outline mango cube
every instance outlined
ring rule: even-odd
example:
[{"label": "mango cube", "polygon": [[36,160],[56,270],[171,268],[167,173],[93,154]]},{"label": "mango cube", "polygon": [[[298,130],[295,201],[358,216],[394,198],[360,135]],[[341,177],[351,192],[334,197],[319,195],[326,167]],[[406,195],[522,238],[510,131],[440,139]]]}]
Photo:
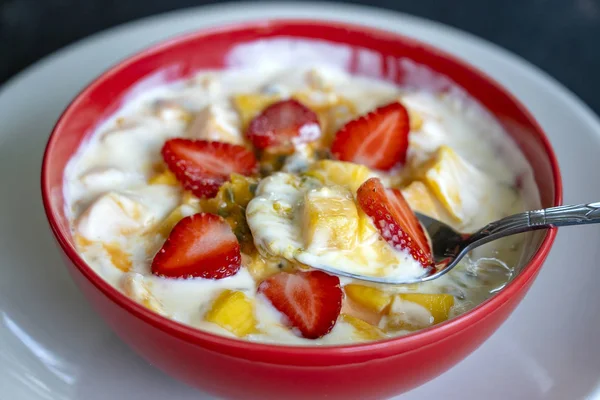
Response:
[{"label": "mango cube", "polygon": [[380,290],[374,287],[357,284],[349,284],[343,287],[346,294],[352,301],[376,313],[382,313],[390,304],[392,299],[391,295]]},{"label": "mango cube", "polygon": [[328,160],[322,160],[312,164],[308,169],[306,174],[318,179],[323,183],[327,185],[338,185],[346,187],[354,194],[355,194],[360,185],[373,175],[367,166],[347,162]]},{"label": "mango cube", "polygon": [[340,316],[343,321],[353,326],[355,332],[356,337],[363,340],[377,340],[386,336],[377,326],[372,325],[367,322],[360,319],[347,314],[341,314]]},{"label": "mango cube", "polygon": [[174,227],[179,221],[185,217],[192,215],[198,212],[198,209],[188,205],[181,205],[177,207],[156,227],[155,232],[158,233],[164,237],[168,237]]},{"label": "mango cube", "polygon": [[122,247],[118,243],[112,242],[114,243],[103,243],[103,247],[105,251],[108,255],[110,259],[112,264],[119,269],[124,272],[128,272],[131,268],[133,264],[128,253],[122,249]]},{"label": "mango cube", "polygon": [[462,222],[468,221],[478,210],[479,206],[489,190],[489,179],[480,171],[461,157],[448,146],[441,146],[436,152],[432,159],[426,163],[422,170],[421,179],[427,184],[434,194],[451,216]]},{"label": "mango cube", "polygon": [[412,109],[408,108],[407,107],[408,111],[410,124],[410,130],[412,131],[416,131],[421,129],[424,123],[423,119],[419,113]]},{"label": "mango cube", "polygon": [[427,185],[420,181],[414,181],[400,191],[405,199],[413,210],[429,216],[436,219],[442,219],[445,210],[443,208]]},{"label": "mango cube", "polygon": [[256,189],[257,180],[253,178],[240,175],[235,173],[230,175],[230,180],[222,185],[214,198],[208,199],[202,199],[198,200],[201,211],[216,214],[222,217],[228,222],[239,241],[243,252],[249,253],[254,247],[250,230],[246,221],[245,209],[250,200],[254,197],[254,193]]},{"label": "mango cube", "polygon": [[239,291],[224,290],[213,303],[212,307],[205,316],[205,320],[216,324],[229,331],[239,337],[243,337],[251,333],[256,332],[256,328],[257,322],[254,313],[254,307],[252,301],[243,293]]},{"label": "mango cube", "polygon": [[233,97],[233,103],[240,117],[242,129],[245,130],[250,122],[255,117],[270,105],[279,100],[279,96],[272,94],[258,94],[255,93],[251,94],[238,94]]},{"label": "mango cube", "polygon": [[454,296],[447,294],[432,294],[410,293],[403,293],[398,295],[400,299],[418,304],[427,309],[431,314],[433,318],[433,323],[435,324],[448,320],[451,309],[454,305]]},{"label": "mango cube", "polygon": [[309,191],[304,198],[303,231],[305,246],[314,250],[340,249],[347,250],[354,248],[356,242],[358,230],[358,213],[356,205],[349,191],[341,187],[325,187]]},{"label": "mango cube", "polygon": [[153,185],[164,185],[175,186],[180,185],[176,177],[170,170],[166,169],[166,170],[154,175],[148,180],[148,184]]},{"label": "mango cube", "polygon": [[275,274],[283,271],[290,272],[294,269],[294,265],[283,260],[278,257],[272,258],[263,257],[256,249],[253,249],[249,255],[243,255],[243,263],[246,267],[251,275],[257,283],[262,281]]}]

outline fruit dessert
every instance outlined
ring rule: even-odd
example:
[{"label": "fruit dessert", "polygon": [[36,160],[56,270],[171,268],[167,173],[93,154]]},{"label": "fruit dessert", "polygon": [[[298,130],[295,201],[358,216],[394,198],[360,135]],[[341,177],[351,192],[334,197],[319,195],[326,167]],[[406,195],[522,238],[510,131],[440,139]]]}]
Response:
[{"label": "fruit dessert", "polygon": [[279,344],[328,345],[375,340],[406,334],[440,323],[474,307],[508,282],[522,255],[523,237],[519,236],[488,244],[470,255],[451,274],[423,284],[382,286],[329,274],[310,267],[325,265],[347,272],[371,275],[415,277],[435,272],[428,238],[413,211],[417,211],[444,221],[467,233],[490,221],[526,209],[523,180],[531,179],[531,172],[521,154],[496,121],[475,102],[457,90],[442,93],[398,87],[390,83],[352,75],[332,67],[308,66],[291,68],[241,69],[203,72],[185,81],[163,85],[136,95],[87,139],[65,172],[65,196],[77,249],[86,262],[103,278],[132,299],[167,318],[205,330],[242,339]]}]

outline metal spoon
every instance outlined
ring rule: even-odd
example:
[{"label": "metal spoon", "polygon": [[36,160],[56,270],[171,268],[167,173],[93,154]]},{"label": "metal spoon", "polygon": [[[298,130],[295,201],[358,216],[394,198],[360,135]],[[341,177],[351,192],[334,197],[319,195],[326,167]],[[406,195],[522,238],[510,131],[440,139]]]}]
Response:
[{"label": "metal spoon", "polygon": [[436,279],[447,273],[456,266],[467,253],[477,247],[494,240],[520,233],[553,227],[600,223],[600,202],[595,203],[561,206],[525,212],[509,216],[489,224],[472,234],[464,234],[457,232],[452,228],[444,223],[419,213],[415,213],[431,238],[433,256],[436,268],[433,274],[425,274],[419,277],[410,278],[396,277],[381,277],[355,274],[322,265],[312,267],[334,274],[376,283],[391,284],[407,284],[424,282]]}]

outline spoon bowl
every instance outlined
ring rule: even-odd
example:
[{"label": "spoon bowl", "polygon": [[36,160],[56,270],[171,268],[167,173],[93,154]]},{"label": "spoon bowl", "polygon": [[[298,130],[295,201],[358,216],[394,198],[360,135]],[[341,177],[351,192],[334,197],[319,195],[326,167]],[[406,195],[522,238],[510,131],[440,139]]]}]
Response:
[{"label": "spoon bowl", "polygon": [[319,269],[329,273],[365,281],[382,284],[408,284],[419,283],[434,280],[444,275],[457,266],[461,259],[475,248],[492,241],[508,236],[520,233],[553,227],[588,224],[600,222],[600,202],[586,204],[570,205],[554,207],[515,214],[490,223],[472,234],[460,233],[445,223],[420,213],[415,213],[429,237],[435,268],[417,277],[391,276],[372,276],[351,273],[324,265],[311,265],[314,269]]}]

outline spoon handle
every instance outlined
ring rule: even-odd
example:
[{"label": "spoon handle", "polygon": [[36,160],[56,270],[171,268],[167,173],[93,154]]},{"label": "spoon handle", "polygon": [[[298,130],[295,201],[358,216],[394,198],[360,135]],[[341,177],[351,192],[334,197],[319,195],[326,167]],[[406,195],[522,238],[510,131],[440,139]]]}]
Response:
[{"label": "spoon handle", "polygon": [[570,205],[560,206],[526,212],[512,215],[491,223],[469,236],[468,241],[471,247],[475,247],[494,240],[507,236],[519,233],[552,227],[600,223],[600,202],[586,204]]}]

